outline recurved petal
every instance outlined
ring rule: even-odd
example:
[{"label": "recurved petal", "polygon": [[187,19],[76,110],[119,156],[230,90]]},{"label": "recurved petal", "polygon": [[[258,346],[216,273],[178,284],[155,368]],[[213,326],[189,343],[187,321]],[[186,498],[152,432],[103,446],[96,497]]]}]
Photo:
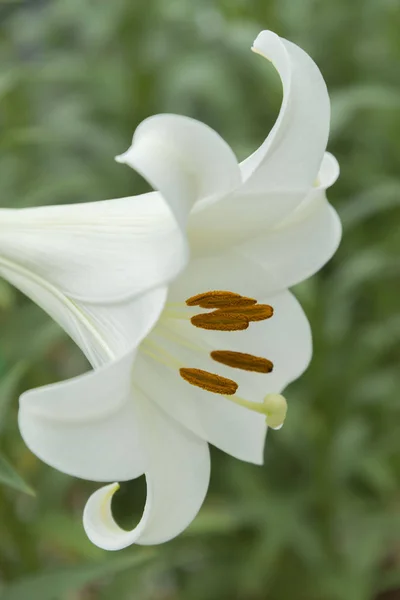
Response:
[{"label": "recurved petal", "polygon": [[248,158],[241,165],[244,181],[243,192],[261,192],[269,190],[293,190],[298,192],[298,200],[313,185],[326,147],[329,132],[330,106],[328,94],[324,80],[318,68],[309,55],[297,46],[270,31],[262,31],[254,42],[253,50],[273,63],[282,81],[283,97],[280,113],[274,126],[264,143]]},{"label": "recurved petal", "polygon": [[131,351],[118,360],[110,363],[104,367],[62,383],[53,384],[26,392],[20,397],[19,424],[22,437],[32,452],[49,465],[71,475],[96,481],[125,480],[136,477],[144,472],[145,458],[139,436],[141,423],[138,419],[135,407],[136,399],[132,395],[131,377],[135,351]]},{"label": "recurved petal", "polygon": [[331,154],[326,153],[317,181],[318,185],[312,189],[306,198],[293,213],[278,226],[260,236],[256,236],[238,247],[238,252],[245,257],[265,268],[268,280],[276,290],[288,288],[306,279],[321,269],[325,263],[329,261],[337,249],[341,238],[342,229],[340,220],[335,210],[328,202],[325,194],[326,188],[333,184],[339,173],[339,167],[337,161]]},{"label": "recurved petal", "polygon": [[150,193],[135,197],[74,205],[41,207],[17,210],[0,210],[0,246],[1,264],[10,269],[16,265],[23,268],[44,285],[48,282],[62,294],[78,301],[103,304],[109,302],[121,301],[167,283],[177,275],[186,263],[188,257],[186,237],[177,225],[166,204],[159,194]]},{"label": "recurved petal", "polygon": [[107,550],[118,550],[135,543],[143,545],[163,543],[176,536],[186,528],[195,517],[203,502],[208,488],[210,472],[210,462],[208,445],[158,410],[150,401],[143,397],[140,406],[142,422],[148,425],[143,433],[143,440],[146,450],[146,469],[147,497],[143,516],[136,528],[131,531],[125,531],[118,526],[113,517],[111,507],[112,496],[118,488],[118,484],[112,484],[97,491],[91,496],[85,508],[83,520],[86,532],[90,540],[98,546]]},{"label": "recurved petal", "polygon": [[289,215],[293,213],[301,200],[307,196],[304,192],[300,194],[296,191],[267,191],[255,193],[242,193],[240,190],[211,203],[200,203],[194,209],[190,216],[188,226],[188,234],[192,255],[197,256],[204,256],[216,254],[236,246],[248,240],[267,233],[281,222]]},{"label": "recurved petal", "polygon": [[185,229],[188,215],[194,203],[199,200],[224,195],[239,186],[241,182],[240,171],[233,151],[219,135],[207,125],[187,117],[170,114],[162,114],[148,118],[139,125],[134,134],[131,147],[123,154],[115,158],[119,162],[126,163],[147,179],[154,189],[159,190],[168,203],[180,226]]},{"label": "recurved petal", "polygon": [[334,155],[329,152],[325,152],[320,168],[318,175],[317,180],[313,189],[317,191],[320,190],[325,190],[332,186],[337,180],[339,176],[340,172],[340,166],[337,160]]},{"label": "recurved petal", "polygon": [[[330,108],[329,98],[325,83],[318,68],[309,56],[297,46],[268,31],[264,31],[255,40],[253,50],[272,61],[281,77],[283,86],[283,100],[278,118],[269,135],[260,148],[241,164],[243,184],[236,190],[211,202],[201,202],[195,206],[189,221],[188,233],[193,253],[198,256],[220,252],[227,248],[255,238],[278,226],[293,213],[311,192],[315,185],[327,142],[329,130]],[[322,169],[335,170],[325,159]]]}]

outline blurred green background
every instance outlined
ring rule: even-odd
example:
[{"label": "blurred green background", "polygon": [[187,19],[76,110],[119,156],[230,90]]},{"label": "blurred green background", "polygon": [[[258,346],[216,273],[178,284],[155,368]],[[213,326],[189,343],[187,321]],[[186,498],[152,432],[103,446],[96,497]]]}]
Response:
[{"label": "blurred green background", "polygon": [[[242,159],[264,139],[279,110],[282,89],[271,65],[254,57],[249,49],[256,34],[266,27],[302,46],[318,63],[329,85],[333,111],[329,149],[338,157],[342,170],[340,179],[328,195],[342,217],[345,237],[336,257],[320,274],[295,289],[311,321],[316,347],[309,372],[286,391],[291,408],[283,431],[269,436],[264,469],[242,463],[214,450],[211,489],[201,513],[190,528],[176,540],[154,549],[133,547],[116,554],[102,552],[87,541],[81,523],[83,505],[96,485],[67,477],[42,464],[25,448],[17,429],[17,398],[22,390],[69,377],[87,368],[78,350],[44,313],[0,280],[0,565],[0,599],[5,600],[387,600],[400,599],[400,351],[399,277],[400,273],[400,4],[398,0],[110,0],[1,1],[0,6],[0,186],[2,207],[10,207],[85,201],[131,195],[147,188],[131,170],[115,164],[112,157],[128,147],[134,127],[144,118],[159,111],[181,113],[203,120],[222,134]],[[143,480],[123,485],[115,503],[120,522],[130,527],[139,519],[146,493]]]}]

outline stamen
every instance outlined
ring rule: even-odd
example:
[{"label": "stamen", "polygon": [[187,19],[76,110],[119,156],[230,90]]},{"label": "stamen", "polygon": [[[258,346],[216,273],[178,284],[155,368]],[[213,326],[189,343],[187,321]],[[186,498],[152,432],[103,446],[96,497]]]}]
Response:
[{"label": "stamen", "polygon": [[182,363],[181,363],[171,354],[166,351],[167,350],[150,338],[146,338],[142,343],[141,347],[141,351],[146,355],[158,362],[164,365],[173,369],[179,369]]},{"label": "stamen", "polygon": [[244,307],[229,307],[229,314],[240,314],[246,317],[250,322],[266,320],[273,316],[273,309],[270,305],[264,304],[255,304],[255,305]]},{"label": "stamen", "polygon": [[211,392],[230,396],[234,395],[239,385],[234,381],[203,370],[192,368],[181,368],[179,372],[182,378],[190,384]]},{"label": "stamen", "polygon": [[249,319],[244,314],[232,314],[229,312],[224,312],[223,309],[209,313],[199,314],[192,317],[191,322],[194,326],[205,329],[211,330],[234,331],[247,329],[249,324]]},{"label": "stamen", "polygon": [[262,357],[258,357],[250,354],[232,351],[219,350],[221,351],[212,351],[210,354],[213,359],[218,362],[233,368],[262,373],[270,373],[273,369],[273,363],[269,360]]},{"label": "stamen", "polygon": [[195,295],[187,299],[185,303],[189,306],[199,306],[203,308],[225,308],[233,306],[247,306],[256,304],[256,300],[251,298],[242,296],[239,294],[227,291],[220,291],[211,291]]}]

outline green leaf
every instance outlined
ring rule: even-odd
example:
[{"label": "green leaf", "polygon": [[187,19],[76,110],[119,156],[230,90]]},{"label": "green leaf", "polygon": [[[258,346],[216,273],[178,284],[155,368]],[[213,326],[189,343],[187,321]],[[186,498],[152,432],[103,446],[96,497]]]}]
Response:
[{"label": "green leaf", "polygon": [[89,584],[100,581],[107,577],[112,576],[129,568],[139,568],[148,563],[155,555],[154,551],[136,550],[135,553],[125,554],[114,556],[108,555],[107,559],[102,561],[61,568],[48,572],[22,578],[8,586],[0,596],[0,600],[45,600],[61,600],[64,594],[77,591]]},{"label": "green leaf", "polygon": [[71,553],[75,556],[79,557],[83,560],[93,560],[101,558],[104,552],[89,541],[82,526],[81,520],[68,512],[57,511],[53,510],[50,512],[46,510],[44,514],[36,519],[33,527],[38,539],[45,539],[47,544],[49,544]]},{"label": "green leaf", "polygon": [[381,111],[390,109],[397,111],[400,107],[400,103],[398,90],[389,86],[382,86],[378,84],[374,85],[356,85],[352,87],[347,87],[331,93],[332,113],[332,136],[338,135],[351,121],[359,110],[374,110]]},{"label": "green leaf", "polygon": [[226,507],[215,507],[202,510],[197,517],[191,524],[189,528],[183,532],[183,536],[214,535],[227,534],[237,530],[243,523],[243,515],[238,512],[239,511],[230,510]]},{"label": "green leaf", "polygon": [[31,495],[35,495],[35,493],[31,487],[26,483],[4,456],[0,455],[0,483],[4,484],[17,490],[25,493]]},{"label": "green leaf", "polygon": [[342,220],[348,231],[353,227],[362,223],[367,219],[400,206],[400,180],[392,180],[383,182],[371,189],[364,190],[354,198],[350,199],[341,209],[340,214]]}]

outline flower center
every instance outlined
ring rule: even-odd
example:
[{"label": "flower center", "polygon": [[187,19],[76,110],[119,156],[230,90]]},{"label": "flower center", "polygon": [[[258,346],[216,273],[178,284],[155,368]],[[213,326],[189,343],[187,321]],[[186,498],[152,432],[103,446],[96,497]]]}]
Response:
[{"label": "flower center", "polygon": [[[233,292],[216,290],[195,295],[186,300],[186,306],[211,309],[211,312],[200,313],[190,318],[191,323],[196,327],[208,330],[228,331],[235,331],[247,329],[250,323],[270,319],[273,315],[273,308],[266,304],[258,304],[256,300]],[[188,383],[210,392],[220,394],[231,401],[248,409],[265,415],[267,424],[274,428],[280,428],[284,421],[287,409],[286,399],[281,394],[268,394],[262,403],[248,401],[236,395],[238,385],[235,381],[210,372],[199,369],[183,367],[179,369],[180,376]],[[212,350],[210,354],[211,359],[217,362],[233,368],[265,374],[270,373],[273,369],[273,364],[269,359],[245,353],[228,350]]]}]

